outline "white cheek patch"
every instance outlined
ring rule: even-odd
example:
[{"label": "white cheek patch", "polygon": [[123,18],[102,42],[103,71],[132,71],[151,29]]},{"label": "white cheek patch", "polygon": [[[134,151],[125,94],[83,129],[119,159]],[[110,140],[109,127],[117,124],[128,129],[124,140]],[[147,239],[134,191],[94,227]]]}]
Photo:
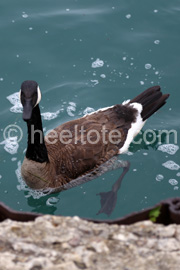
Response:
[{"label": "white cheek patch", "polygon": [[34,107],[39,104],[39,103],[41,100],[41,92],[39,87],[38,85],[37,92],[37,101]]}]

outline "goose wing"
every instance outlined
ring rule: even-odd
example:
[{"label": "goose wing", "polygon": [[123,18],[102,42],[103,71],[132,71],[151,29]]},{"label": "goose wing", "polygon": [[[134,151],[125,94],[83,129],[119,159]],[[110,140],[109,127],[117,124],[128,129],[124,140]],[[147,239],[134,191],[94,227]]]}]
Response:
[{"label": "goose wing", "polygon": [[89,171],[103,163],[118,153],[120,148],[124,145],[127,135],[132,123],[136,120],[137,110],[130,106],[126,105],[116,105],[110,108],[103,109],[73,121],[67,122],[54,130],[59,134],[59,139],[56,144],[50,147],[47,144],[48,152],[53,158],[56,163],[56,168],[57,174],[63,174],[67,176],[71,179],[73,179],[84,173]]}]

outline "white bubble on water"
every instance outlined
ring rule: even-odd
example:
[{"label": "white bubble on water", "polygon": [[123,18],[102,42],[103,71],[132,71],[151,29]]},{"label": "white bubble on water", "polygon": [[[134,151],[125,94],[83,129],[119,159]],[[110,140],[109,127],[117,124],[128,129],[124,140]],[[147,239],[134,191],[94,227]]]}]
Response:
[{"label": "white bubble on water", "polygon": [[180,188],[178,186],[174,186],[174,190],[178,190]]},{"label": "white bubble on water", "polygon": [[168,169],[173,170],[179,170],[180,166],[178,164],[171,160],[170,160],[166,162],[161,165]]},{"label": "white bubble on water", "polygon": [[98,57],[92,64],[92,66],[91,64],[92,68],[98,68],[103,66],[104,65],[104,61],[99,59]]},{"label": "white bubble on water", "polygon": [[156,40],[155,39],[154,44],[158,45],[160,42],[160,40]]},{"label": "white bubble on water", "polygon": [[10,154],[12,154],[12,155],[17,153],[19,146],[18,141],[17,143],[18,138],[16,137],[11,137],[4,140],[5,141],[0,142],[0,145],[4,145],[4,150]]},{"label": "white bubble on water", "polygon": [[124,60],[122,61],[126,61],[127,57],[124,56],[122,59]]},{"label": "white bubble on water", "polygon": [[96,111],[92,108],[91,107],[87,107],[83,112],[84,115],[90,114]]},{"label": "white bubble on water", "polygon": [[164,178],[164,176],[160,174],[159,173],[156,177],[156,181],[162,181]]},{"label": "white bubble on water", "polygon": [[0,175],[0,180],[2,177],[2,175]]},{"label": "white bubble on water", "polygon": [[1,81],[3,81],[5,79],[1,77],[0,80]]},{"label": "white bubble on water", "polygon": [[179,146],[174,144],[162,144],[164,145],[160,145],[158,148],[158,150],[169,154],[172,155],[173,155],[179,150]]},{"label": "white bubble on water", "polygon": [[133,152],[127,151],[128,152],[124,153],[130,156],[134,154]]},{"label": "white bubble on water", "polygon": [[53,206],[57,203],[59,202],[59,198],[53,197],[49,197],[51,198],[48,198],[47,202],[46,200],[46,205],[49,206]]},{"label": "white bubble on water", "polygon": [[127,14],[126,17],[128,19],[132,18],[131,17],[131,14]]},{"label": "white bubble on water", "polygon": [[105,74],[101,74],[100,77],[102,78],[106,78],[106,75]]},{"label": "white bubble on water", "polygon": [[24,12],[23,11],[22,17],[24,18],[28,18],[28,14],[27,14]]},{"label": "white bubble on water", "polygon": [[154,13],[157,13],[159,11],[156,9],[155,8]]},{"label": "white bubble on water", "polygon": [[145,65],[145,69],[151,69],[152,65],[148,63],[146,64]]},{"label": "white bubble on water", "polygon": [[176,175],[176,176],[180,177],[180,173],[179,171]]},{"label": "white bubble on water", "polygon": [[178,181],[175,179],[169,179],[168,183],[169,182],[172,186],[173,184],[173,186],[178,184]]},{"label": "white bubble on water", "polygon": [[144,85],[144,81],[140,81],[140,84],[143,85]]},{"label": "white bubble on water", "polygon": [[14,106],[10,108],[10,111],[14,113],[22,113],[22,105],[19,99],[19,92],[16,92],[6,97],[8,100],[8,101]]},{"label": "white bubble on water", "polygon": [[55,112],[49,112],[41,113],[41,117],[42,116],[44,120],[49,120],[47,121],[57,118],[60,112],[60,110],[59,110]]},{"label": "white bubble on water", "polygon": [[66,110],[68,115],[72,117],[76,114],[72,113],[76,111],[76,103],[74,102],[69,102],[69,104]]},{"label": "white bubble on water", "polygon": [[33,29],[33,27],[29,27],[29,30],[32,31]]},{"label": "white bubble on water", "polygon": [[96,85],[100,83],[99,82],[98,80],[91,80],[92,83],[94,83],[93,87],[94,86]]}]

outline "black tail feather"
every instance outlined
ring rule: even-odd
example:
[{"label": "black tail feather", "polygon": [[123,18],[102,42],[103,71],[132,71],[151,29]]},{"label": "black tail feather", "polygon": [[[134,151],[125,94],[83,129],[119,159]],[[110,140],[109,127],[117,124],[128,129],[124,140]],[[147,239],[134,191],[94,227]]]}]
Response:
[{"label": "black tail feather", "polygon": [[161,91],[160,86],[155,86],[146,90],[136,97],[130,101],[130,103],[137,102],[137,103],[141,103],[143,107],[143,109],[141,113],[143,120],[144,121],[148,118],[163,106],[166,102],[166,100],[169,96],[169,94],[165,94],[163,95]]}]

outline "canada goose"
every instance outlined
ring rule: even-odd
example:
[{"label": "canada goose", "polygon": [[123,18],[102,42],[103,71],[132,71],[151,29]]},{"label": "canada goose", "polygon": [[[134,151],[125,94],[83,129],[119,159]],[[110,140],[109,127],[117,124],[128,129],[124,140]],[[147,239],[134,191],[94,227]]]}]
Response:
[{"label": "canada goose", "polygon": [[[30,188],[37,189],[56,188],[64,185],[84,174],[91,171],[114,156],[126,152],[133,139],[141,129],[149,117],[165,104],[169,94],[162,95],[159,86],[155,86],[148,89],[133,99],[124,102],[120,105],[115,105],[107,108],[101,109],[78,119],[67,122],[57,127],[44,138],[40,111],[39,107],[39,103],[41,99],[41,93],[37,82],[29,80],[22,83],[20,93],[20,100],[23,106],[23,120],[27,123],[28,133],[28,142],[26,155],[21,168],[22,177]],[[116,140],[119,135],[120,139]]]}]

